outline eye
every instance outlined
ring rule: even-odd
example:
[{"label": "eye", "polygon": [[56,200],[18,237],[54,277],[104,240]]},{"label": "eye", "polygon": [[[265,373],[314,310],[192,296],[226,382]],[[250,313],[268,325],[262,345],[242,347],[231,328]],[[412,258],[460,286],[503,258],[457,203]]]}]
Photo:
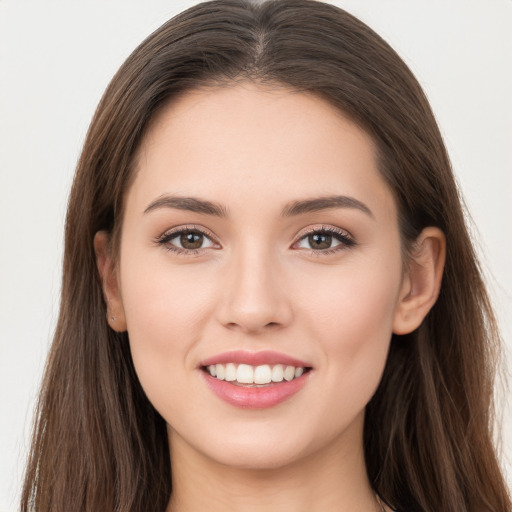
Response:
[{"label": "eye", "polygon": [[177,229],[170,232],[166,232],[155,240],[156,243],[163,246],[170,251],[180,254],[188,253],[191,254],[197,254],[200,250],[208,248],[218,247],[206,233],[196,227],[188,228]]},{"label": "eye", "polygon": [[356,244],[351,235],[347,232],[338,228],[321,226],[323,227],[320,229],[312,229],[295,244],[296,247],[302,249],[308,249],[317,254],[329,254],[343,250]]}]

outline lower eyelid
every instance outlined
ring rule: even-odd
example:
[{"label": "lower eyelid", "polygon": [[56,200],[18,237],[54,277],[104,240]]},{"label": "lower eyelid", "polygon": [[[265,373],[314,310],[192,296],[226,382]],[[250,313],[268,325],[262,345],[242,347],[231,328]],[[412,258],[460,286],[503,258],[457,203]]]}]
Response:
[{"label": "lower eyelid", "polygon": [[197,233],[203,235],[207,239],[213,244],[219,245],[211,235],[207,232],[195,226],[185,226],[187,227],[177,229],[172,231],[165,232],[161,235],[155,238],[154,240],[156,244],[165,244],[185,233]]},{"label": "lower eyelid", "polygon": [[[216,242],[213,237],[203,230],[192,226],[165,233],[154,240],[157,245],[167,246],[167,250],[186,255],[197,254],[206,249],[215,248],[222,248],[222,246]],[[340,232],[331,228],[322,228],[312,229],[300,237],[292,246],[295,246],[308,237],[314,234],[324,234],[332,237],[338,242],[335,246],[323,249],[306,248],[302,248],[316,255],[326,255],[338,252],[357,244],[350,234],[344,231]],[[194,249],[189,249],[169,243],[180,235],[191,232],[199,233],[208,241],[210,245]]]},{"label": "lower eyelid", "polygon": [[[214,246],[216,245],[214,241],[210,237],[203,233],[199,233],[203,236],[203,239],[208,241],[210,245],[196,249],[187,249],[183,247],[177,247],[180,249],[184,250],[191,251],[209,248]],[[171,238],[168,239],[166,243],[170,243],[173,240],[178,238],[184,233],[182,232],[176,232],[178,233],[173,233]],[[186,230],[185,233],[187,232]]]},{"label": "lower eyelid", "polygon": [[[322,228],[313,229],[307,232],[300,236],[294,244],[295,245],[299,244],[303,240],[312,235],[319,234],[330,236],[340,243],[333,247],[341,247],[339,246],[349,247],[355,245],[356,243],[354,239],[348,232],[335,230],[331,228],[324,227]],[[316,252],[321,252],[326,253],[333,248],[323,249],[313,249],[309,249]]]}]

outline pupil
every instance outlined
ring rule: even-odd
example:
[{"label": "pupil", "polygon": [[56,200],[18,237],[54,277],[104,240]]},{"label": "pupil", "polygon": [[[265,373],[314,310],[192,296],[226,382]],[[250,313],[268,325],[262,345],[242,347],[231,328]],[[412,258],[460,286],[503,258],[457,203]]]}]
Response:
[{"label": "pupil", "polygon": [[318,249],[326,249],[330,247],[331,245],[332,239],[332,235],[320,234],[309,235],[309,242],[312,247]]},{"label": "pupil", "polygon": [[196,233],[185,233],[187,234],[182,234],[180,238],[180,242],[183,247],[187,249],[197,249],[201,247],[203,240],[203,235]]}]

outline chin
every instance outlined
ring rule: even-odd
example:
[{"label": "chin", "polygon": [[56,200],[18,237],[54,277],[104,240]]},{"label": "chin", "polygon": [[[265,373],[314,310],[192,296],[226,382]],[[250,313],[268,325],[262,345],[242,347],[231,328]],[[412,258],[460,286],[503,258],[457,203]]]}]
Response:
[{"label": "chin", "polygon": [[261,471],[281,469],[285,467],[290,466],[297,462],[302,458],[303,454],[293,449],[285,449],[275,450],[268,447],[243,445],[245,446],[231,446],[228,452],[210,454],[210,458],[214,458],[218,463],[235,469]]},{"label": "chin", "polygon": [[256,429],[254,425],[242,424],[237,428],[212,430],[194,441],[191,437],[181,440],[186,442],[190,449],[213,462],[229,468],[248,470],[274,470],[292,466],[308,459],[314,459],[315,455],[335,447],[339,441],[339,433],[338,429],[320,431],[314,428],[308,428],[303,422],[299,428],[287,428],[281,425],[277,428],[268,424],[260,425]]}]

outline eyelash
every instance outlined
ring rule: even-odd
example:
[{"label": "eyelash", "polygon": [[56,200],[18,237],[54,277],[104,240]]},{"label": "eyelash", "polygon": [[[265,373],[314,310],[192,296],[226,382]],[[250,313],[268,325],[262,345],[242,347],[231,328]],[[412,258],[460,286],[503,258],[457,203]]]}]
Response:
[{"label": "eyelash", "polygon": [[331,236],[340,242],[340,244],[332,248],[323,250],[315,249],[309,249],[311,255],[318,256],[318,257],[331,255],[355,246],[356,242],[350,234],[344,230],[330,226],[323,226],[320,228],[312,228],[303,233],[297,242],[293,243],[295,245],[307,237],[315,234]]},{"label": "eyelash", "polygon": [[184,249],[170,244],[171,240],[185,233],[202,235],[209,239],[214,239],[210,234],[196,226],[186,226],[186,227],[177,229],[173,231],[167,232],[155,239],[155,244],[166,247],[165,249],[178,255],[193,256],[197,255],[204,249]]},{"label": "eyelash", "polygon": [[[340,242],[340,244],[330,249],[321,250],[319,249],[309,249],[310,254],[318,257],[330,255],[357,245],[352,236],[346,231],[330,226],[323,226],[320,228],[313,228],[305,232],[294,244],[295,245],[307,237],[313,235],[324,235],[331,236]],[[214,243],[210,234],[195,225],[191,227],[186,227],[167,232],[155,239],[155,243],[160,246],[164,246],[166,250],[170,251],[178,255],[193,256],[200,254],[205,248],[193,249],[184,249],[170,244],[171,240],[183,234],[191,234],[202,235],[209,239]]]}]

